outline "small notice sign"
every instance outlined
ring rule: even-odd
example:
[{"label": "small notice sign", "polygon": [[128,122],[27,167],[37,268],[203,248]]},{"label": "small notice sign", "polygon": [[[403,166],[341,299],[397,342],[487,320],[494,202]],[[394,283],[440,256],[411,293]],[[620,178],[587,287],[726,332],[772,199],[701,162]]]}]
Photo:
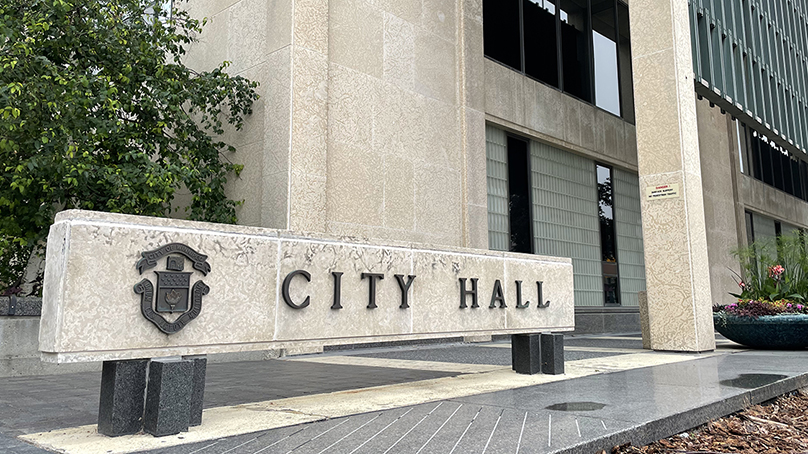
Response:
[{"label": "small notice sign", "polygon": [[679,184],[664,184],[666,185],[650,186],[646,187],[647,199],[655,199],[674,198],[678,198],[680,194],[679,191]]}]

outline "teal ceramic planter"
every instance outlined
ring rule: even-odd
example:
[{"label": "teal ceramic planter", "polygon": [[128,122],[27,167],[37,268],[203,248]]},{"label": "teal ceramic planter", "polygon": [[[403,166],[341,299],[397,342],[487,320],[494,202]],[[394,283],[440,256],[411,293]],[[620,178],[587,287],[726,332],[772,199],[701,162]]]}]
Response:
[{"label": "teal ceramic planter", "polygon": [[715,329],[725,337],[733,341],[746,346],[759,349],[800,349],[808,347],[808,314],[798,314],[767,316],[762,316],[757,318],[743,317],[714,313],[713,317]]}]

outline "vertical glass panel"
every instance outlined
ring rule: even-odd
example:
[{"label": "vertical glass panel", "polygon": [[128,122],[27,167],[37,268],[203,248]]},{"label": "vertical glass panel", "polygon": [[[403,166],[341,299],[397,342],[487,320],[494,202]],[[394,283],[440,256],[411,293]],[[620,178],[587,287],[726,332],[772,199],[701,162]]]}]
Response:
[{"label": "vertical glass panel", "polygon": [[591,16],[593,33],[592,39],[594,63],[595,99],[597,106],[616,115],[620,116],[620,100],[618,74],[618,62],[615,0],[591,0]]},{"label": "vertical glass panel", "polygon": [[508,203],[508,173],[507,150],[507,138],[505,132],[486,124],[487,187],[488,221],[489,250],[509,251],[510,233]]},{"label": "vertical glass panel", "polygon": [[638,306],[638,292],[646,290],[641,210],[640,205],[640,191],[638,174],[615,168],[613,172],[613,192],[617,248],[619,275],[620,304],[624,306]]},{"label": "vertical glass panel", "polygon": [[622,117],[627,121],[631,123],[635,122],[634,112],[633,83],[632,62],[628,7],[618,1],[617,6],[619,34],[619,74],[622,113]]},{"label": "vertical glass panel", "polygon": [[532,140],[530,146],[534,248],[536,254],[566,257],[572,258],[574,277],[574,297],[576,306],[602,306],[604,301],[599,234],[598,204],[596,186],[595,163],[591,160]]},{"label": "vertical glass panel", "polygon": [[793,195],[799,198],[803,198],[801,176],[799,170],[799,161],[794,159],[790,159],[791,165],[791,170],[793,189]]},{"label": "vertical glass panel", "polygon": [[762,165],[762,181],[767,184],[774,185],[773,168],[772,163],[771,152],[771,148],[768,146],[768,142],[763,142],[758,134],[757,141],[759,145],[760,152]]},{"label": "vertical glass panel", "polygon": [[781,163],[781,168],[783,183],[783,190],[792,195],[794,194],[794,190],[792,182],[791,165],[791,161],[788,155],[781,152],[779,155]]},{"label": "vertical glass panel", "polygon": [[745,126],[739,121],[735,121],[736,130],[736,134],[738,153],[740,169],[741,173],[749,175],[749,164],[747,158],[747,153],[745,143]]},{"label": "vertical glass panel", "polygon": [[522,70],[521,59],[520,28],[520,13],[518,0],[483,0],[484,26],[484,54],[490,58],[518,70]]},{"label": "vertical glass panel", "polygon": [[528,157],[528,146],[526,141],[512,137],[508,137],[508,171],[509,193],[510,241],[509,251],[513,252],[532,253],[532,242],[530,220],[529,180]]},{"label": "vertical glass panel", "polygon": [[602,260],[608,262],[616,262],[614,217],[613,208],[613,190],[611,174],[611,169],[605,166],[597,165],[597,170],[598,211],[600,224],[601,246]]},{"label": "vertical glass panel", "polygon": [[773,184],[776,188],[781,190],[785,190],[784,183],[784,177],[783,179],[781,152],[770,142],[769,147],[771,158],[773,173]]},{"label": "vertical glass panel", "polygon": [[604,296],[604,304],[609,305],[619,305],[618,287],[619,269],[617,263],[613,188],[611,167],[596,165],[598,201],[598,210],[600,225],[601,253]]},{"label": "vertical glass panel", "polygon": [[523,0],[524,41],[525,63],[525,73],[555,87],[559,87],[558,70],[558,49],[555,0]]},{"label": "vertical glass panel", "polygon": [[588,102],[592,101],[590,73],[590,55],[589,51],[590,41],[588,36],[589,22],[588,0],[560,0],[561,10],[560,16],[561,22],[563,77],[563,87],[564,91]]},{"label": "vertical glass panel", "polygon": [[749,136],[750,149],[751,153],[753,177],[759,180],[762,180],[763,171],[761,166],[762,162],[761,151],[760,146],[760,142],[756,132],[752,132],[752,135]]},{"label": "vertical glass panel", "polygon": [[754,241],[754,237],[753,220],[752,213],[745,211],[746,230],[747,240],[747,245],[751,245]]},{"label": "vertical glass panel", "polygon": [[800,176],[800,180],[802,184],[802,200],[808,200],[808,165],[805,161],[800,161],[799,166]]},{"label": "vertical glass panel", "polygon": [[697,22],[699,46],[699,53],[700,71],[698,75],[705,81],[712,82],[711,70],[710,53],[709,49],[710,41],[709,33],[710,27],[706,16],[699,16]]}]

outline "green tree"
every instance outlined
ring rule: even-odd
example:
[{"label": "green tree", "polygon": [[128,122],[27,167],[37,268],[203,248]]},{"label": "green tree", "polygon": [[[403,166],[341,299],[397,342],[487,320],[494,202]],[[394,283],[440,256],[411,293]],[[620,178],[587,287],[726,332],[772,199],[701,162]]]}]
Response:
[{"label": "green tree", "polygon": [[176,190],[186,187],[193,198],[185,214],[191,219],[234,224],[237,202],[227,199],[224,189],[227,178],[243,169],[225,156],[236,150],[219,139],[228,123],[240,130],[243,116],[251,114],[257,83],[225,73],[226,61],[210,72],[195,72],[180,61],[203,24],[179,8],[160,8],[164,1],[148,0],[6,0],[0,3],[0,289],[16,286],[33,247],[43,241],[57,211],[74,208],[155,216],[169,215]]}]

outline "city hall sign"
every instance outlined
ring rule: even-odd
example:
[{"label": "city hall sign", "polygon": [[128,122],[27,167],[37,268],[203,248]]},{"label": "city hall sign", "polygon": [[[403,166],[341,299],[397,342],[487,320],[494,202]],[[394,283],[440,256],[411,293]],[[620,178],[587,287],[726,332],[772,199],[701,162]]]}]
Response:
[{"label": "city hall sign", "polygon": [[570,259],[469,249],[450,248],[295,234],[286,231],[72,210],[59,213],[48,237],[40,342],[43,360],[54,362],[78,362],[231,352],[470,335],[571,331],[574,326],[572,265]]}]

